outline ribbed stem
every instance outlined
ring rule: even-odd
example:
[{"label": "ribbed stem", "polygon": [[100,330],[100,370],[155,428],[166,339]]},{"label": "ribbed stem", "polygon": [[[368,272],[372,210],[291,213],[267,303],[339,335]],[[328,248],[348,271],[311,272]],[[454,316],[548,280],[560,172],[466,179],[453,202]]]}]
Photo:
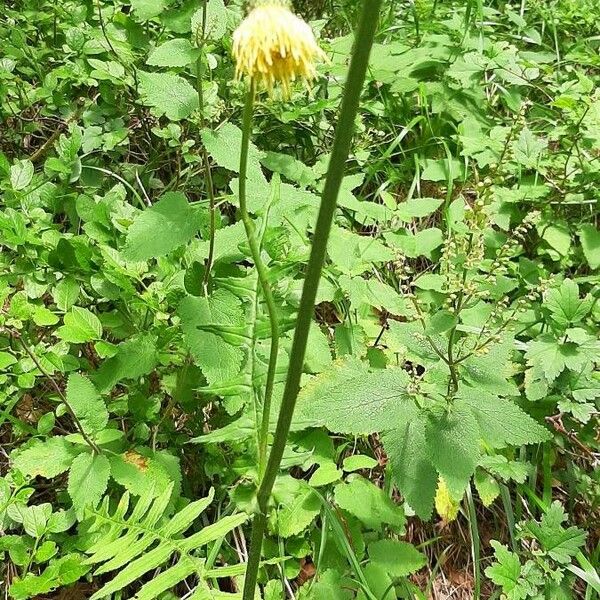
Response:
[{"label": "ribbed stem", "polygon": [[336,128],[334,142],[323,192],[301,298],[290,357],[287,378],[272,447],[265,474],[261,482],[257,496],[259,514],[254,518],[250,549],[244,584],[243,600],[253,600],[260,562],[262,541],[265,533],[267,508],[275,480],[278,475],[298,395],[309,331],[314,312],[314,306],[334,213],[354,130],[354,124],[382,1],[378,0],[364,0],[355,40],[339,118]]},{"label": "ribbed stem", "polygon": [[265,469],[268,441],[268,433],[270,417],[271,401],[277,364],[279,341],[279,329],[276,306],[268,279],[268,272],[262,260],[260,246],[257,240],[254,224],[247,210],[246,191],[248,155],[252,126],[255,89],[255,83],[252,79],[247,94],[243,114],[241,150],[239,176],[239,197],[240,211],[251,253],[256,269],[267,308],[270,325],[271,342],[269,360],[262,411],[262,417],[259,436],[259,476],[261,480]]}]

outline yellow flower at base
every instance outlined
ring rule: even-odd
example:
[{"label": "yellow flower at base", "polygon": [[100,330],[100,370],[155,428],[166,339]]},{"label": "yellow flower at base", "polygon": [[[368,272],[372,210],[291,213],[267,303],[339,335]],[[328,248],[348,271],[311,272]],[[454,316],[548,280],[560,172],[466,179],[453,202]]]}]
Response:
[{"label": "yellow flower at base", "polygon": [[291,84],[301,78],[306,84],[316,77],[315,61],[325,59],[325,55],[318,45],[309,25],[287,8],[272,1],[254,7],[233,34],[233,52],[236,62],[236,75],[238,79],[246,76],[263,85],[272,93],[275,83],[280,82],[285,97],[289,97]]}]

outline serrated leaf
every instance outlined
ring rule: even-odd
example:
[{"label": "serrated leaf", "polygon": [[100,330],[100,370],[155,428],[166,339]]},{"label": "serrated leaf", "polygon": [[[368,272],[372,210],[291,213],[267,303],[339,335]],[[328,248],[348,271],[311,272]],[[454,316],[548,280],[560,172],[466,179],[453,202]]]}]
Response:
[{"label": "serrated leaf", "polygon": [[491,540],[491,544],[494,549],[496,562],[485,569],[485,575],[489,578],[496,584],[502,587],[505,593],[510,592],[518,585],[518,581],[521,574],[521,564],[518,555],[509,551],[507,547],[501,544],[495,540]]},{"label": "serrated leaf", "polygon": [[563,508],[559,502],[555,500],[539,522],[533,521],[528,521],[525,527],[528,533],[538,541],[543,551],[547,553],[550,557],[560,563],[569,563],[584,544],[588,533],[574,525],[565,529],[562,524],[567,518]]},{"label": "serrated leaf", "polygon": [[480,498],[485,507],[489,507],[500,494],[500,487],[496,480],[483,470],[477,469],[474,479],[474,483]]},{"label": "serrated leaf", "polygon": [[99,318],[89,310],[85,308],[73,306],[69,312],[64,315],[64,325],[57,329],[57,335],[62,339],[71,343],[84,343],[90,341],[101,339],[103,331]]},{"label": "serrated leaf", "polygon": [[153,66],[170,67],[184,67],[193,63],[200,56],[200,50],[193,47],[189,40],[182,38],[174,38],[155,48],[147,59],[146,64]]},{"label": "serrated leaf", "polygon": [[110,456],[111,474],[114,480],[134,495],[141,495],[148,494],[159,495],[172,484],[171,478],[165,467],[153,455],[147,456],[136,451],[131,450],[122,454]]},{"label": "serrated leaf", "polygon": [[155,73],[138,71],[139,85],[139,90],[142,102],[146,105],[152,107],[154,112],[159,116],[164,115],[175,122],[189,117],[193,111],[198,109],[199,104],[197,91],[184,79],[178,75],[170,73]]},{"label": "serrated leaf", "polygon": [[458,401],[450,412],[438,416],[430,414],[425,429],[425,437],[430,460],[439,473],[444,479],[452,496],[460,498],[475,470],[480,454],[479,446],[480,432],[477,422],[470,410],[459,406]]},{"label": "serrated leaf", "polygon": [[199,227],[198,213],[189,203],[184,194],[177,192],[166,192],[157,203],[145,210],[136,217],[127,232],[126,243],[122,253],[126,259],[132,261],[140,261],[163,256],[167,254],[190,241],[197,234]]},{"label": "serrated leaf", "polygon": [[200,326],[215,325],[244,327],[246,323],[239,299],[229,292],[221,289],[208,298],[189,296],[183,299],[179,306],[178,310],[184,335],[184,341],[210,385],[229,380],[238,374],[245,354],[240,341],[240,346],[233,345],[214,333],[200,330]]},{"label": "serrated leaf", "polygon": [[509,378],[512,370],[511,354],[514,346],[513,338],[507,337],[499,343],[491,345],[489,353],[481,356],[474,355],[461,362],[459,368],[465,379],[472,387],[484,390],[495,395],[519,396],[518,386]]},{"label": "serrated leaf", "polygon": [[25,476],[32,477],[40,475],[46,478],[52,478],[68,470],[77,454],[77,451],[74,446],[63,438],[56,436],[43,441],[36,440],[32,446],[18,453],[13,459],[13,468],[17,469],[22,472]]},{"label": "serrated leaf", "polygon": [[309,526],[319,513],[321,508],[320,500],[311,487],[306,482],[287,476],[278,478],[273,491],[273,497],[278,506],[277,515],[277,533],[284,538],[299,534]]},{"label": "serrated leaf", "polygon": [[428,520],[432,513],[438,477],[429,457],[425,435],[425,422],[423,418],[417,417],[401,425],[383,433],[382,441],[390,462],[394,479],[399,489],[411,507],[421,519]]},{"label": "serrated leaf", "polygon": [[439,363],[439,355],[434,351],[434,346],[439,350],[444,348],[444,340],[441,336],[435,335],[426,335],[421,324],[417,321],[405,322],[391,321],[385,336],[387,343],[396,351],[400,350],[405,351],[408,359],[422,365],[435,364]]},{"label": "serrated leaf", "polygon": [[312,379],[300,392],[297,409],[298,417],[316,425],[326,426],[330,431],[353,434],[366,434],[387,430],[392,423],[396,426],[409,420],[416,412],[414,402],[406,394],[406,389],[409,379],[407,373],[402,368],[394,368],[370,372],[362,362],[356,359],[350,359],[343,362],[338,362],[331,368]]},{"label": "serrated leaf", "polygon": [[202,27],[205,13],[204,30],[204,39],[209,39],[214,41],[218,41],[224,36],[227,31],[227,10],[223,0],[208,0],[205,9],[201,8],[194,13],[191,19],[191,28],[193,40],[202,40]]},{"label": "serrated leaf", "polygon": [[510,461],[505,457],[501,455],[490,455],[481,457],[479,465],[493,474],[504,480],[513,480],[519,483],[524,483],[527,477],[529,471],[530,465],[522,462]]},{"label": "serrated leaf", "polygon": [[335,488],[334,493],[335,502],[338,506],[358,518],[366,527],[379,531],[385,523],[400,530],[404,527],[406,519],[402,507],[397,505],[378,487],[366,479],[357,475],[352,475],[347,482],[338,484]]},{"label": "serrated leaf", "polygon": [[553,382],[567,366],[567,359],[577,354],[577,349],[573,343],[559,343],[552,334],[542,334],[528,344],[528,348],[526,352],[527,364],[542,371],[549,385]]},{"label": "serrated leaf", "polygon": [[385,262],[394,259],[394,253],[379,240],[373,237],[359,235],[335,225],[331,229],[328,245],[328,254],[335,266],[343,272],[350,275],[358,275],[371,268],[373,263]]},{"label": "serrated leaf", "polygon": [[551,439],[550,433],[511,401],[468,386],[462,386],[457,396],[456,405],[463,407],[472,413],[477,421],[482,436],[491,447],[500,448],[508,444],[519,446],[524,444],[539,443]]},{"label": "serrated leaf", "polygon": [[189,557],[185,557],[174,564],[154,577],[149,582],[145,583],[135,596],[135,600],[153,600],[160,597],[163,593],[169,590],[190,575],[196,572],[201,572],[203,564],[199,558],[195,560]]},{"label": "serrated leaf", "polygon": [[420,553],[411,543],[396,540],[386,539],[371,543],[368,547],[368,553],[371,561],[382,567],[388,574],[394,578],[406,577],[411,574],[419,570],[428,563],[424,554]]},{"label": "serrated leaf", "polygon": [[75,373],[70,375],[68,381],[66,391],[66,396],[68,401],[79,421],[85,433],[92,435],[97,433],[106,427],[108,420],[108,412],[104,402],[101,398],[98,392],[90,380],[83,376]]},{"label": "serrated leaf", "polygon": [[122,379],[134,379],[149,373],[156,367],[158,361],[157,342],[156,336],[142,333],[120,344],[115,355],[104,362],[95,374],[94,380],[103,394],[109,391]]},{"label": "serrated leaf", "polygon": [[[201,137],[208,153],[219,166],[237,173],[239,172],[239,158],[241,149],[242,137],[242,132],[240,128],[230,122],[226,122],[220,128],[215,130],[205,129],[201,131]],[[258,150],[254,144],[250,143],[248,154],[248,161],[249,171],[260,171],[260,161],[262,157],[262,153]]]},{"label": "serrated leaf", "polygon": [[547,142],[536,136],[528,127],[524,127],[514,145],[514,154],[515,160],[525,167],[531,169],[536,168],[543,152],[547,146]]},{"label": "serrated leaf", "polygon": [[77,512],[81,512],[83,508],[89,505],[95,507],[106,490],[110,474],[110,464],[108,458],[103,455],[98,455],[85,452],[76,457],[70,468],[67,489],[73,503],[73,507]]},{"label": "serrated leaf", "polygon": [[565,278],[560,287],[551,289],[546,294],[543,305],[549,310],[554,321],[560,325],[565,326],[580,322],[588,313],[591,309],[593,304],[593,300],[589,295],[581,301],[579,297],[579,286],[573,281]]}]

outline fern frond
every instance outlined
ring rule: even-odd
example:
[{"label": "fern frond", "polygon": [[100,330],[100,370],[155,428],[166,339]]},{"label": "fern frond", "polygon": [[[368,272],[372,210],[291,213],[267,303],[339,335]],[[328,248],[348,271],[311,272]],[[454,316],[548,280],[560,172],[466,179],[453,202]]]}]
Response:
[{"label": "fern frond", "polygon": [[[162,569],[160,573],[142,585],[135,596],[135,600],[153,600],[191,575],[195,575],[198,580],[198,590],[210,594],[211,590],[206,582],[208,578],[204,566],[204,560],[192,554],[199,548],[226,535],[247,520],[247,514],[237,514],[225,517],[188,537],[184,536],[185,532],[213,500],[214,490],[205,498],[192,502],[172,516],[168,514],[173,485],[169,485],[159,496],[154,497],[153,489],[141,496],[131,511],[129,511],[130,499],[128,492],[123,495],[114,513],[110,513],[107,499],[96,509],[88,509],[87,514],[93,521],[89,531],[99,536],[87,552],[89,556],[85,563],[97,565],[94,576],[117,571],[114,577],[92,596],[90,600],[99,600],[117,592],[138,581],[148,573],[157,569]],[[210,578],[215,578],[215,569],[210,571]]]}]

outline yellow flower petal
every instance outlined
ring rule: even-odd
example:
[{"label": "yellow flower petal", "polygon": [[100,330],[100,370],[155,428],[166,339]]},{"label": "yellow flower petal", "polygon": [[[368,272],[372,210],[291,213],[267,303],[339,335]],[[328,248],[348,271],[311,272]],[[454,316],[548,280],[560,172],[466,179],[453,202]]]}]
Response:
[{"label": "yellow flower petal", "polygon": [[281,84],[285,97],[289,96],[291,84],[299,79],[307,83],[313,80],[316,75],[315,62],[326,58],[324,53],[318,45],[309,25],[285,7],[274,2],[269,2],[254,7],[233,34],[233,54],[236,61],[236,77],[239,79],[246,76],[261,84],[271,93],[276,83]]}]

